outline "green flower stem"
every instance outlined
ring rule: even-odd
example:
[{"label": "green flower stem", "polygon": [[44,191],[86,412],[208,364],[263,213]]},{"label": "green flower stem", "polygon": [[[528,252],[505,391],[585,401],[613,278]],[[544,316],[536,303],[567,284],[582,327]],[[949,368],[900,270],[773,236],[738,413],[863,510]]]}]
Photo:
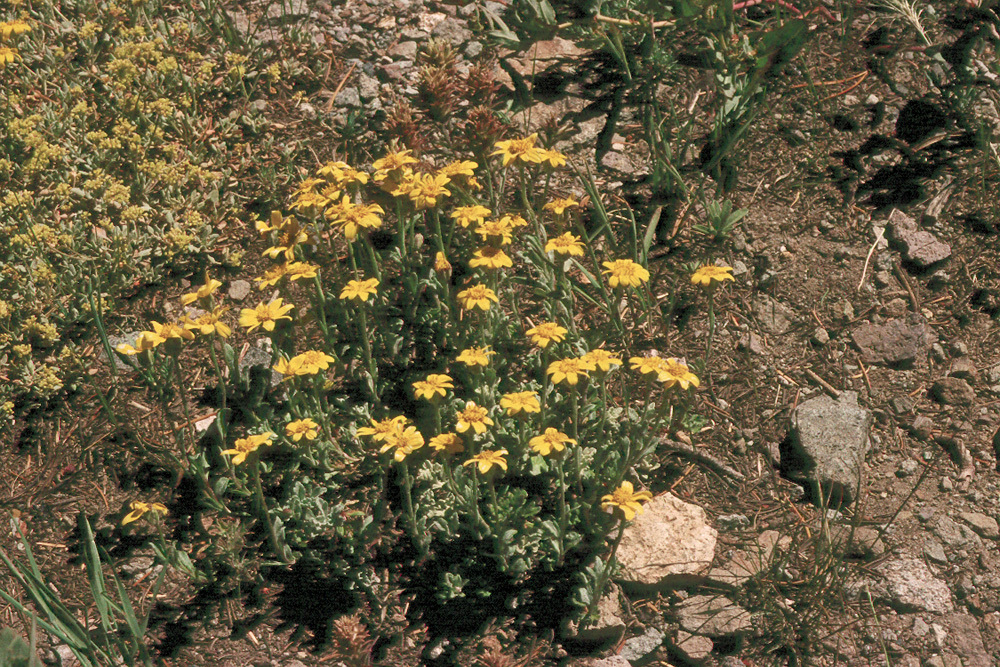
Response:
[{"label": "green flower stem", "polygon": [[369,239],[367,235],[362,237],[362,242],[365,248],[367,256],[373,276],[381,282],[381,271],[379,267],[379,263]]},{"label": "green flower stem", "polygon": [[287,562],[285,558],[284,551],[280,543],[263,494],[259,468],[259,457],[254,455],[252,465],[252,474],[254,485],[254,490],[259,518],[265,525],[267,529],[267,533],[271,548],[276,558],[282,562]]},{"label": "green flower stem", "polygon": [[612,570],[615,564],[616,554],[623,536],[626,525],[626,522],[623,517],[619,525],[618,533],[613,544],[604,568],[599,577],[597,585],[593,592],[591,604],[587,611],[587,617],[589,618],[593,616],[604,593],[604,589],[608,582]]},{"label": "green flower stem", "polygon": [[178,358],[175,354],[170,357],[172,363],[172,367],[176,372],[175,376],[178,384],[178,390],[181,396],[185,424],[184,431],[188,441],[188,454],[195,454],[195,444],[193,430],[193,426],[187,394],[185,390],[186,385]]},{"label": "green flower stem", "polygon": [[317,301],[316,300],[319,317],[317,321],[323,333],[324,341],[329,341],[329,332],[325,309],[326,299],[318,271],[313,280],[316,289]]},{"label": "green flower stem", "polygon": [[404,509],[406,515],[411,538],[423,552],[423,541],[418,539],[417,530],[417,525],[415,511],[412,499],[412,487],[413,483],[410,475],[408,463],[405,460],[398,465],[402,470],[402,482]]},{"label": "green flower stem", "polygon": [[577,443],[574,452],[573,458],[574,464],[574,474],[576,482],[577,493],[582,496],[582,448],[579,443],[579,400],[577,386],[572,386],[571,391],[572,423],[573,438]]},{"label": "green flower stem", "polygon": [[497,530],[495,531],[502,570],[506,571],[508,567],[507,549],[503,539],[503,535],[505,531],[505,525],[500,513],[494,483],[494,479],[493,475],[489,475],[487,479],[487,487],[491,504],[492,512],[497,521]]},{"label": "green flower stem", "polygon": [[362,348],[366,365],[370,377],[372,397],[376,397],[377,388],[378,371],[373,359],[369,337],[367,315],[364,305],[357,305],[356,309],[358,313],[361,324],[362,333],[361,337],[362,343]]},{"label": "green flower stem", "polygon": [[556,469],[558,477],[559,490],[559,526],[558,549],[558,566],[563,565],[565,554],[565,534],[568,526],[565,475],[562,457],[556,460]]},{"label": "green flower stem", "polygon": [[549,363],[549,355],[548,346],[542,349],[541,358],[541,377],[542,391],[540,411],[540,428],[545,428],[546,416],[547,400],[550,389],[550,383],[548,382],[547,371]]},{"label": "green flower stem", "polygon": [[[228,391],[227,384],[220,367],[215,349],[215,338],[213,337],[209,345],[209,351],[213,369],[219,381],[219,386],[221,393],[221,409],[226,410],[227,405]],[[220,420],[220,429],[224,439],[226,434],[226,427]]]}]

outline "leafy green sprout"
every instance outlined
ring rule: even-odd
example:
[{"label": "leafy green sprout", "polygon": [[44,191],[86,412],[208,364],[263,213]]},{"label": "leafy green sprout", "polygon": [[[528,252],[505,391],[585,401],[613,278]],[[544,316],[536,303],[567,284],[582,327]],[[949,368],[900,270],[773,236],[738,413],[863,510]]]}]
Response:
[{"label": "leafy green sprout", "polygon": [[733,209],[732,201],[726,200],[721,202],[713,200],[705,204],[706,220],[704,224],[694,225],[693,230],[710,237],[713,242],[718,242],[729,238],[738,223],[748,213],[747,209]]}]

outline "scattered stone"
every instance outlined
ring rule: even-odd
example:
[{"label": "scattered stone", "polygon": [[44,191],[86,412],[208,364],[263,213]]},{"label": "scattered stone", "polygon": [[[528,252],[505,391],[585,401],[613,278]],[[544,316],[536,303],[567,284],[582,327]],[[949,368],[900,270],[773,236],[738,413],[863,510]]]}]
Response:
[{"label": "scattered stone", "polygon": [[951,492],[954,488],[954,484],[950,477],[946,476],[942,477],[939,483],[939,490],[943,492]]},{"label": "scattered stone", "polygon": [[941,620],[948,630],[948,644],[961,659],[960,664],[964,667],[990,667],[995,664],[986,650],[978,624],[975,618],[969,614],[961,613],[955,613],[947,616]]},{"label": "scattered stone", "polygon": [[617,554],[617,559],[622,568],[622,580],[630,583],[651,586],[670,584],[672,579],[683,581],[686,575],[702,573],[709,568],[714,558],[717,533],[708,522],[705,511],[699,506],[685,502],[670,493],[664,493],[645,504],[644,511],[626,529]]},{"label": "scattered stone", "polygon": [[931,353],[933,360],[937,363],[942,363],[946,361],[948,357],[946,352],[943,346],[939,343],[935,343],[931,345]]},{"label": "scattered stone", "polygon": [[781,537],[777,531],[770,530],[762,532],[756,541],[733,553],[730,561],[710,570],[707,575],[708,580],[727,586],[739,587],[760,573],[768,570],[773,559],[776,548],[787,548],[791,541],[790,537]]},{"label": "scattered stone", "polygon": [[255,369],[265,370],[270,372],[271,380],[271,387],[275,387],[281,382],[282,374],[270,368],[271,364],[271,339],[264,337],[260,337],[255,340],[254,344],[249,347],[242,359],[237,363],[241,374],[256,372]]},{"label": "scattered stone", "polygon": [[935,577],[927,565],[920,558],[904,557],[899,559],[885,562],[874,568],[883,579],[878,586],[872,587],[872,594],[881,596],[899,612],[921,612],[946,613],[954,609],[948,585]]},{"label": "scattered stone", "polygon": [[229,297],[237,301],[242,301],[248,297],[251,291],[251,285],[248,281],[242,280],[235,280],[230,285],[228,291]]},{"label": "scattered stone", "polygon": [[375,77],[364,74],[360,74],[358,78],[358,89],[361,100],[370,101],[379,97],[380,89],[380,85],[378,81]]},{"label": "scattered stone", "polygon": [[875,284],[880,288],[885,288],[892,284],[892,276],[888,271],[880,270],[875,273],[873,277]]},{"label": "scattered stone", "polygon": [[944,544],[954,548],[960,548],[968,546],[981,548],[982,544],[981,538],[969,527],[958,523],[944,514],[935,516],[929,525],[931,530]]},{"label": "scattered stone", "polygon": [[278,20],[282,22],[288,22],[310,15],[310,9],[306,0],[282,0],[282,2],[275,3],[269,6],[267,13],[268,19]]},{"label": "scattered stone", "polygon": [[747,332],[740,337],[737,343],[738,349],[750,352],[751,354],[760,355],[764,354],[765,350],[764,344],[762,338],[751,332]]},{"label": "scattered stone", "polygon": [[665,633],[653,627],[648,627],[644,634],[626,640],[618,655],[630,663],[641,661],[659,648],[663,643]]},{"label": "scattered stone", "polygon": [[601,158],[601,166],[625,174],[633,175],[641,171],[625,153],[618,151],[609,151]]},{"label": "scattered stone", "polygon": [[830,336],[826,329],[822,327],[817,327],[813,332],[810,339],[811,343],[817,346],[823,346],[830,342]]},{"label": "scattered stone", "polygon": [[956,377],[945,377],[936,381],[931,388],[931,395],[940,403],[945,405],[970,406],[975,402],[976,396],[975,392],[969,384],[963,379]]},{"label": "scattered stone", "polygon": [[924,555],[929,559],[934,562],[945,566],[948,562],[947,556],[942,545],[936,540],[928,538],[925,543],[923,549]]},{"label": "scattered stone", "polygon": [[854,320],[855,316],[855,311],[851,302],[846,299],[840,299],[831,306],[833,318],[844,323]]},{"label": "scattered stone", "polygon": [[720,530],[728,532],[732,532],[741,530],[745,530],[750,527],[751,522],[747,516],[740,514],[733,514],[731,515],[720,515],[717,519],[717,524]]},{"label": "scattered stone", "polygon": [[[121,356],[113,351],[120,345],[125,344],[135,346],[142,331],[133,331],[120,335],[107,337],[112,350],[112,361],[117,371],[121,371],[138,368],[137,363],[133,357],[127,357],[123,360]],[[106,357],[104,353],[104,348],[101,347],[102,355]]]},{"label": "scattered stone", "polygon": [[918,415],[914,420],[910,427],[910,431],[914,438],[924,441],[929,440],[934,430],[934,422],[930,418],[923,415]]},{"label": "scattered stone", "polygon": [[699,663],[706,659],[714,648],[714,644],[710,638],[691,634],[683,630],[678,630],[676,642],[674,644],[673,648],[683,656],[688,662]]},{"label": "scattered stone", "polygon": [[388,49],[388,55],[398,60],[403,60],[414,61],[417,55],[418,47],[416,42],[412,41],[403,41]]},{"label": "scattered stone", "polygon": [[765,332],[774,335],[780,335],[786,333],[790,327],[795,316],[793,311],[783,304],[769,296],[761,294],[757,297],[752,307],[754,316]]},{"label": "scattered stone", "polygon": [[852,334],[852,341],[862,354],[862,360],[867,364],[877,364],[895,368],[910,368],[917,358],[926,355],[928,349],[937,339],[936,334],[921,315],[916,313],[909,313],[905,318],[893,319],[881,324],[866,323],[857,328]]},{"label": "scattered stone", "polygon": [[908,305],[904,299],[898,297],[889,301],[885,306],[886,315],[891,318],[899,318],[905,315],[907,311]]},{"label": "scattered stone", "polygon": [[959,378],[970,383],[975,383],[978,377],[978,373],[974,364],[967,356],[961,356],[953,360],[948,373],[949,377]]},{"label": "scattered stone", "polygon": [[684,630],[693,634],[711,637],[722,637],[741,634],[752,628],[750,614],[724,596],[698,595],[684,600],[677,608],[677,620]]},{"label": "scattered stone", "polygon": [[483,51],[484,47],[482,43],[478,41],[470,41],[465,47],[463,52],[466,58],[472,60],[476,59]]},{"label": "scattered stone", "polygon": [[959,514],[961,519],[970,525],[975,532],[983,538],[992,539],[1000,539],[1000,525],[994,518],[982,513],[976,512],[963,512]]},{"label": "scattered stone", "polygon": [[807,497],[813,503],[827,503],[832,509],[853,503],[861,486],[864,467],[864,459],[869,447],[869,431],[874,420],[871,412],[859,406],[857,392],[844,391],[837,400],[823,394],[804,402],[792,412],[790,431],[780,446],[780,468],[782,476],[802,485]]},{"label": "scattered stone", "polygon": [[342,89],[335,97],[335,104],[340,107],[351,107],[356,108],[362,105],[359,91],[357,87],[350,86]]},{"label": "scattered stone", "polygon": [[890,405],[894,413],[898,415],[905,414],[912,411],[916,405],[915,401],[910,397],[905,395],[894,397],[890,400]]},{"label": "scattered stone", "polygon": [[890,214],[888,228],[890,241],[900,250],[905,261],[919,270],[923,270],[946,260],[951,256],[951,247],[947,244],[940,241],[931,233],[918,228],[916,221],[895,208]]},{"label": "scattered stone", "polygon": [[603,596],[598,604],[598,617],[595,622],[580,629],[577,623],[569,622],[563,630],[564,637],[570,637],[588,643],[618,643],[624,635],[626,628],[626,623],[622,618],[623,614],[620,602],[620,590],[616,585],[612,585],[608,593]]},{"label": "scattered stone", "polygon": [[900,478],[905,478],[917,474],[920,470],[920,464],[916,461],[912,459],[906,459],[901,462],[895,474]]},{"label": "scattered stone", "polygon": [[444,40],[457,47],[472,39],[473,35],[471,31],[466,27],[466,22],[452,17],[448,17],[440,21],[431,31],[433,37],[440,40]]},{"label": "scattered stone", "polygon": [[833,526],[831,530],[831,541],[834,546],[847,557],[867,561],[871,561],[885,553],[886,547],[880,536],[879,531],[873,528],[862,526],[855,527],[847,526]]},{"label": "scattered stone", "polygon": [[604,658],[580,658],[568,664],[567,667],[632,667],[630,663],[624,658],[618,655],[615,655]]}]

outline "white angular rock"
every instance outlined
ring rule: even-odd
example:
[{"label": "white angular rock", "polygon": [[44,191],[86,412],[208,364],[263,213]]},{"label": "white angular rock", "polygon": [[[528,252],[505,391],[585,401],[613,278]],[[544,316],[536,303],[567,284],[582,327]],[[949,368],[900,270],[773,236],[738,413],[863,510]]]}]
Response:
[{"label": "white angular rock", "polygon": [[653,586],[669,583],[671,577],[702,573],[710,567],[713,560],[718,533],[708,522],[705,511],[699,506],[685,502],[670,493],[665,493],[654,498],[645,505],[644,510],[626,529],[617,553],[617,559],[622,568],[622,581]]}]

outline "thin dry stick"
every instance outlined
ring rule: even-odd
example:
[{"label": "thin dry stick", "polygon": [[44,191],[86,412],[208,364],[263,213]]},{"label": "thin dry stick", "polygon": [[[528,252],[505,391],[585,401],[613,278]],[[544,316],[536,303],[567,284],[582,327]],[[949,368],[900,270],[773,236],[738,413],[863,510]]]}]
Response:
[{"label": "thin dry stick", "polygon": [[878,245],[884,238],[886,228],[882,227],[877,229],[877,237],[875,241],[872,245],[867,255],[862,274],[861,279],[858,284],[857,291],[860,291],[864,283],[871,258]]},{"label": "thin dry stick", "polygon": [[825,390],[829,395],[835,399],[839,399],[841,392],[835,388],[812,370],[807,368],[804,371],[807,376]]}]

